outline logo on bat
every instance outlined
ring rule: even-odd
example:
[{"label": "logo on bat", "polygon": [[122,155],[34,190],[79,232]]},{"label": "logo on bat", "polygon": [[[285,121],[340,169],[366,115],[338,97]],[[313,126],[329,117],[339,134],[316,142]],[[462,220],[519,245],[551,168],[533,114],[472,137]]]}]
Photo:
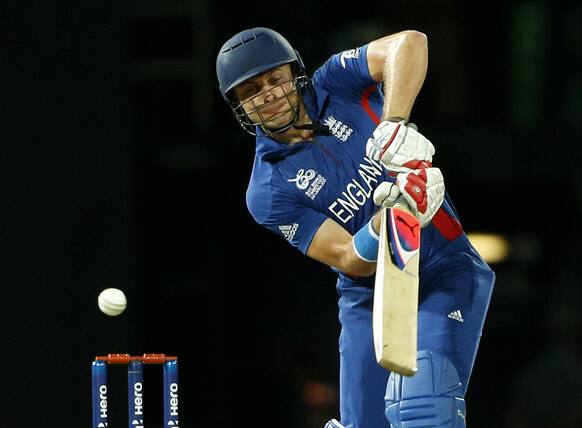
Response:
[{"label": "logo on bat", "polygon": [[409,260],[419,252],[420,242],[420,224],[417,218],[410,214],[397,208],[393,208],[389,210],[389,215],[387,223],[388,233],[392,259],[395,264],[399,269],[403,270]]}]

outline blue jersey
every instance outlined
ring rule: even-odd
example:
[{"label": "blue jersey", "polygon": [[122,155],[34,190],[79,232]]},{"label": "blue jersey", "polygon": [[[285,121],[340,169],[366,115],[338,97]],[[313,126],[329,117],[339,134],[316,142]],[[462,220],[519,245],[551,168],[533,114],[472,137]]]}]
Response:
[{"label": "blue jersey", "polygon": [[[369,72],[366,57],[367,45],[333,55],[314,73],[312,80],[316,101],[309,106],[310,117],[330,128],[330,135],[316,135],[314,140],[287,145],[276,141],[257,129],[256,152],[252,173],[247,191],[247,207],[257,222],[285,239],[303,253],[307,252],[317,230],[327,218],[331,218],[353,235],[368,222],[377,209],[372,198],[374,190],[380,182],[393,179],[380,163],[365,156],[366,142],[380,121],[384,98],[381,85],[372,79]],[[461,226],[448,196],[429,226],[423,229],[421,235],[421,267],[427,263],[433,253],[461,234]]]},{"label": "blue jersey", "polygon": [[[420,288],[418,320],[418,350],[448,362],[444,373],[421,370],[414,377],[414,384],[404,388],[403,397],[394,398],[388,380],[389,373],[375,362],[372,334],[373,277],[355,278],[338,271],[339,317],[342,327],[339,341],[340,361],[340,408],[342,424],[349,428],[387,428],[387,417],[397,421],[409,411],[412,421],[435,413],[441,420],[466,417],[463,409],[452,406],[462,403],[475,358],[495,276],[473,248],[464,234],[450,199],[446,194],[444,203],[421,233]],[[353,235],[366,224],[377,210],[371,195],[380,182],[394,180],[380,163],[365,156],[366,142],[380,121],[384,100],[381,86],[371,78],[366,59],[367,45],[331,56],[314,74],[312,81],[316,100],[307,104],[311,119],[329,127],[330,135],[316,135],[313,141],[286,145],[273,140],[257,129],[256,154],[247,193],[247,207],[258,223],[282,237],[303,253],[307,252],[317,230],[326,219],[331,218]],[[443,387],[439,382],[444,378],[449,382],[454,371],[462,383],[449,398],[450,382]],[[401,407],[391,405],[398,400],[403,401],[403,415],[392,414]],[[434,426],[432,421],[422,426]]]}]

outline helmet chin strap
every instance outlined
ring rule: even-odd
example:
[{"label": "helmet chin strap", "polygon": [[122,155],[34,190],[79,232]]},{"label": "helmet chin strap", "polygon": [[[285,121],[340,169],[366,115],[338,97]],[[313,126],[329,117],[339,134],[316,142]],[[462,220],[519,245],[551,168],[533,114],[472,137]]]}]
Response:
[{"label": "helmet chin strap", "polygon": [[331,133],[328,126],[320,124],[321,123],[314,123],[310,124],[300,125],[296,125],[292,126],[296,129],[301,130],[312,130],[315,134],[324,135],[331,135]]},{"label": "helmet chin strap", "polygon": [[294,118],[287,124],[275,129],[271,128],[262,127],[264,131],[268,134],[276,134],[281,133],[286,131],[292,127],[298,130],[309,130],[313,131],[316,135],[331,135],[331,133],[328,126],[319,123],[315,123],[300,125],[295,125],[298,119],[296,114]]}]

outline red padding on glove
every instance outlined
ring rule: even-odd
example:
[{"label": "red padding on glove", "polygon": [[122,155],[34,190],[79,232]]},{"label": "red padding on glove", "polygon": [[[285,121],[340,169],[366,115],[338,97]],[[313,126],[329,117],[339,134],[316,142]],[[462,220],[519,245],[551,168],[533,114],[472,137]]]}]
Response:
[{"label": "red padding on glove", "polygon": [[427,179],[426,170],[422,169],[418,175],[413,172],[406,175],[407,181],[406,185],[404,186],[406,193],[408,193],[416,203],[418,211],[423,214],[427,211],[428,203],[426,192],[427,188]]},{"label": "red padding on glove", "polygon": [[421,169],[428,168],[432,167],[432,166],[431,162],[425,160],[419,161],[421,160],[413,160],[408,162],[403,165],[404,166],[411,169]]}]

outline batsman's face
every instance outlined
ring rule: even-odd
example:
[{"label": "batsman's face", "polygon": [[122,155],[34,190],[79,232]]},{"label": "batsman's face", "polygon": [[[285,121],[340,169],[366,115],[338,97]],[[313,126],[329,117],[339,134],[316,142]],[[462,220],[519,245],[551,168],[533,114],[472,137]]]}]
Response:
[{"label": "batsman's face", "polygon": [[296,90],[294,79],[290,64],[285,64],[249,79],[234,88],[235,94],[244,110],[253,123],[269,128],[277,128],[290,122],[295,116],[299,101],[299,95]]}]

